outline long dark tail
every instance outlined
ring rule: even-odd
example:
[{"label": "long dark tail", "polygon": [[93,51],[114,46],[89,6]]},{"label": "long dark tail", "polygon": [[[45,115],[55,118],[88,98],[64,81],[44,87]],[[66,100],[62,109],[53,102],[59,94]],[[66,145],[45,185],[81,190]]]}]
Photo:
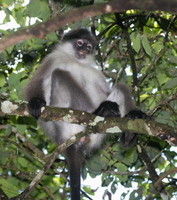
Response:
[{"label": "long dark tail", "polygon": [[71,194],[71,200],[80,200],[80,176],[82,165],[83,165],[84,157],[83,147],[78,144],[80,143],[75,143],[66,149],[66,154],[67,162],[69,169],[70,182]]},{"label": "long dark tail", "polygon": [[138,137],[138,134],[137,133],[123,132],[121,133],[120,134],[120,144],[123,148],[128,149],[136,145]]}]

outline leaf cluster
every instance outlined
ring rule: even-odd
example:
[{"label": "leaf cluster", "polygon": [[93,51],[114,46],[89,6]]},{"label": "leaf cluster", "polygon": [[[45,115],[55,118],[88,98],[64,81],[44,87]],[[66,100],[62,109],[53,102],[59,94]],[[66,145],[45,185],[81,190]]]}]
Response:
[{"label": "leaf cluster", "polygon": [[[106,14],[92,18],[89,17],[75,23],[70,23],[55,32],[49,34],[44,38],[35,38],[24,41],[9,48],[0,54],[0,94],[1,100],[9,100],[20,101],[23,99],[22,92],[25,85],[29,78],[35,70],[39,63],[52,49],[60,38],[63,32],[69,28],[87,27],[91,27],[92,32],[96,35],[99,44],[97,48],[96,61],[109,81],[112,85],[118,81],[120,81],[128,85],[132,86],[132,94],[137,105],[144,111],[153,117],[157,121],[175,127],[177,126],[177,42],[176,37],[177,23],[177,19],[176,15],[162,11],[154,12],[148,12],[133,10],[129,10],[119,13]],[[51,154],[55,147],[43,133],[37,125],[35,120],[29,118],[14,116],[7,117],[1,116],[0,121],[1,130],[0,131],[0,177],[1,187],[5,194],[10,198],[16,196],[26,188],[42,167],[45,162],[45,157]],[[129,197],[129,199],[161,199],[160,194],[154,187],[154,183],[149,174],[148,168],[144,163],[143,158],[140,158],[136,147],[126,150],[119,146],[119,139],[116,134],[107,138],[103,146],[103,149],[92,153],[86,161],[82,172],[83,180],[90,176],[94,178],[100,175],[102,184],[96,187],[105,187],[105,192],[104,197],[108,195],[107,191],[117,195],[122,199]],[[106,2],[102,0],[94,1],[52,1],[54,7],[47,1],[38,0],[26,2],[22,0],[7,0],[0,3],[1,11],[5,13],[5,17],[1,23],[6,24],[13,20],[16,22],[16,28],[0,29],[1,37],[18,30],[46,20],[58,13],[62,13],[77,7],[85,6],[93,4]],[[172,148],[165,142],[153,137],[139,136],[139,143],[143,146],[155,169],[160,178],[166,172],[166,176],[161,180],[172,199],[176,194],[177,189],[175,172],[170,172],[174,167],[177,160],[176,153],[176,147]],[[65,199],[69,196],[68,173],[64,158],[61,154],[51,168],[45,175],[40,183],[30,194],[29,199]],[[87,199],[85,193],[89,194],[93,199],[96,192],[96,188],[92,186],[83,186],[83,199]],[[121,193],[119,189],[120,185],[126,187],[126,192]],[[25,137],[28,143],[24,142]],[[54,8],[59,8],[57,12]]]}]

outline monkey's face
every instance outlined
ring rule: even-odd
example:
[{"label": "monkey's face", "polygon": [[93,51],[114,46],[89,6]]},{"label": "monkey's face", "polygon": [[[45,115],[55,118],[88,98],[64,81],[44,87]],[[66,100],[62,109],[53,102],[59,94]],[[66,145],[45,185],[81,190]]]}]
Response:
[{"label": "monkey's face", "polygon": [[79,40],[74,40],[73,46],[75,50],[75,56],[79,59],[85,59],[87,55],[91,54],[93,51],[93,45],[86,39],[77,39]]}]

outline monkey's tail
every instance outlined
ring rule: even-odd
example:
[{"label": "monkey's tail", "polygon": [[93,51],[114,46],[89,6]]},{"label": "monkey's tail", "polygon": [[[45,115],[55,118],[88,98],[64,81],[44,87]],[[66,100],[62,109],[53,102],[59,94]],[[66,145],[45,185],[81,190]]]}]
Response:
[{"label": "monkey's tail", "polygon": [[70,181],[71,195],[71,200],[80,200],[80,188],[81,184],[80,177],[82,167],[84,160],[84,153],[82,147],[77,142],[66,149],[66,157],[69,170]]},{"label": "monkey's tail", "polygon": [[138,134],[137,133],[127,132],[124,132],[120,133],[120,144],[123,148],[128,149],[136,145],[138,137]]}]

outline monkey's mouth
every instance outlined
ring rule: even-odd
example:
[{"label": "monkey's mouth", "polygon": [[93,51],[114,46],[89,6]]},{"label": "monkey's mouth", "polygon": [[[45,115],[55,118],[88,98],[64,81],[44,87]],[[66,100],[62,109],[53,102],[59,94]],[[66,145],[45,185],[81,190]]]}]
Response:
[{"label": "monkey's mouth", "polygon": [[79,58],[85,58],[86,57],[88,53],[85,51],[79,51],[78,54]]},{"label": "monkey's mouth", "polygon": [[87,55],[87,52],[82,50],[78,52],[80,53],[78,54],[83,55]]}]

